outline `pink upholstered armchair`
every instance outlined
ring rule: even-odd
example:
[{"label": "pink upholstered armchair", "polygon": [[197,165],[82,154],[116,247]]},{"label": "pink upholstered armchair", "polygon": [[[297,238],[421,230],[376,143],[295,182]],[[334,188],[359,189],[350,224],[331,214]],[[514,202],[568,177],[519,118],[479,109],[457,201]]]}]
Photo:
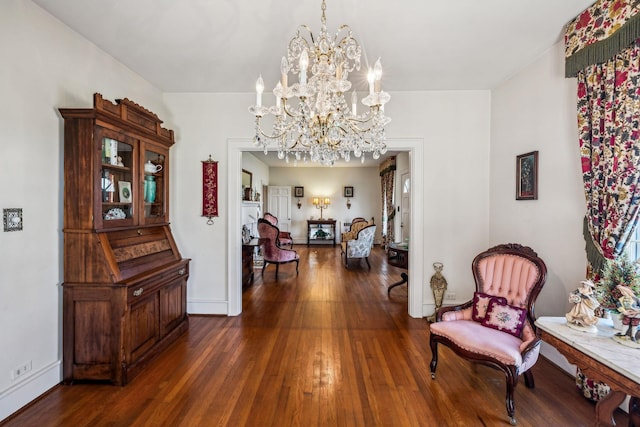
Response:
[{"label": "pink upholstered armchair", "polygon": [[514,392],[519,376],[523,374],[527,388],[534,388],[533,376],[530,369],[537,360],[540,348],[540,340],[535,326],[534,303],[546,280],[546,265],[531,248],[517,244],[504,244],[492,248],[476,256],[472,264],[472,270],[476,284],[476,289],[473,300],[458,306],[440,308],[437,314],[437,322],[430,325],[430,344],[432,355],[430,366],[432,378],[434,379],[438,360],[438,343],[449,347],[459,356],[474,362],[483,364],[502,371],[506,377],[506,408],[512,425],[516,424],[515,413]]},{"label": "pink upholstered armchair", "polygon": [[298,274],[299,256],[296,251],[289,249],[281,248],[278,244],[278,236],[279,232],[278,228],[265,219],[261,218],[258,221],[258,232],[260,239],[260,245],[262,249],[263,261],[262,276],[268,263],[275,264],[276,266],[276,278],[277,280],[279,269],[279,265],[285,263],[296,262],[296,274]]},{"label": "pink upholstered armchair", "polygon": [[[286,231],[279,231],[278,238],[278,246],[285,246],[287,245],[293,248],[293,241],[292,237],[290,233]],[[278,227],[278,218],[271,214],[267,212],[262,217],[276,227]]]}]

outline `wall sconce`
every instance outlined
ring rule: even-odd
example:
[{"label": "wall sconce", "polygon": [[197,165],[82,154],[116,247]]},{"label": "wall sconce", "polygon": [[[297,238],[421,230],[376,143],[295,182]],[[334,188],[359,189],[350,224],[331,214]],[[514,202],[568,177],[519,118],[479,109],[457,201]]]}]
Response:
[{"label": "wall sconce", "polygon": [[351,207],[351,203],[349,198],[348,197],[346,205],[349,210]]},{"label": "wall sconce", "polygon": [[321,210],[321,214],[320,219],[323,219],[323,210],[328,208],[330,204],[330,198],[328,197],[314,197],[312,201],[313,204],[316,208]]},{"label": "wall sconce", "polygon": [[301,202],[299,198],[297,200],[297,208],[300,209],[301,207]]}]

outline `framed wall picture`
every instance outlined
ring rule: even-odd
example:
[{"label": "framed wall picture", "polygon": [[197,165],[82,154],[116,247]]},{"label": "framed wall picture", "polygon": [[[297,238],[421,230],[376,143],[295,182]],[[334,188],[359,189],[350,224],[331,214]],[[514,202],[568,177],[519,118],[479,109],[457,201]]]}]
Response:
[{"label": "framed wall picture", "polygon": [[128,203],[132,202],[132,198],[131,183],[126,181],[118,181],[120,203]]},{"label": "framed wall picture", "polygon": [[516,200],[538,200],[538,150],[528,153],[516,156]]},{"label": "framed wall picture", "polygon": [[294,197],[299,198],[305,197],[304,196],[304,187],[300,186],[295,186],[294,189]]},{"label": "framed wall picture", "polygon": [[344,197],[345,197],[349,198],[354,197],[354,190],[353,186],[345,186],[344,189]]}]

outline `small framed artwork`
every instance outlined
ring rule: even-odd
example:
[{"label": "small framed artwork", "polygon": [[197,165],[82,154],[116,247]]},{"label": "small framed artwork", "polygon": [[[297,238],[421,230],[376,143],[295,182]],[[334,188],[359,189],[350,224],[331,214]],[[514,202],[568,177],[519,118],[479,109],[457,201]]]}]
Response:
[{"label": "small framed artwork", "polygon": [[294,189],[294,197],[299,198],[305,197],[304,196],[304,187],[300,186],[295,186]]},{"label": "small framed artwork", "polygon": [[345,186],[344,189],[344,197],[345,197],[349,198],[354,197],[354,190],[353,186]]},{"label": "small framed artwork", "polygon": [[128,203],[132,202],[132,198],[131,183],[126,181],[118,181],[120,203]]},{"label": "small framed artwork", "polygon": [[528,153],[516,156],[516,200],[538,200],[538,150]]}]

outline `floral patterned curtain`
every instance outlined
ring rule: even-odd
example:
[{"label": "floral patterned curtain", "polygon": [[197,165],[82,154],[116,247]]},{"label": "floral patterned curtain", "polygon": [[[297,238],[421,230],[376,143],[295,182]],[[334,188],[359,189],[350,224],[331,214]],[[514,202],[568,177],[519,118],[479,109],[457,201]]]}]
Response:
[{"label": "floral patterned curtain", "polygon": [[595,273],[600,271],[605,258],[614,259],[622,253],[637,219],[640,200],[640,48],[637,41],[605,63],[588,66],[578,73],[578,115],[579,139],[582,161],[582,170],[587,208],[585,236],[589,261]]},{"label": "floral patterned curtain", "polygon": [[578,78],[578,126],[585,194],[587,205],[584,227],[587,255],[592,274],[599,273],[606,259],[615,258],[623,252],[637,219],[639,199],[640,159],[638,142],[639,136],[640,93],[639,78],[640,0],[599,0],[567,24],[565,35],[565,76]]},{"label": "floral patterned curtain", "polygon": [[388,243],[394,241],[394,226],[393,219],[395,215],[394,198],[396,160],[394,156],[386,160],[380,165],[382,209],[382,245],[386,248]]}]

